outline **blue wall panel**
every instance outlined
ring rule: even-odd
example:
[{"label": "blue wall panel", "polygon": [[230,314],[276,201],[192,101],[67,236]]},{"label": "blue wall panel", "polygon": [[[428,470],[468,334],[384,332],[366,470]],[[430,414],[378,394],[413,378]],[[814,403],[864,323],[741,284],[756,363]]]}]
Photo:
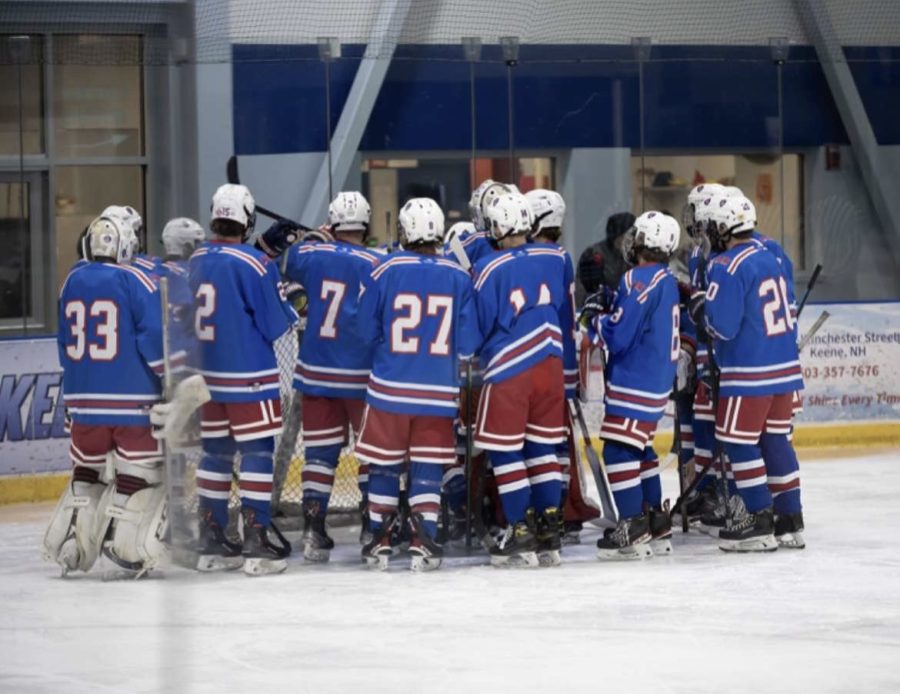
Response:
[{"label": "blue wall panel", "polygon": [[[776,73],[766,47],[692,46],[653,46],[652,60],[645,66],[645,145],[652,149],[766,149],[775,147],[777,106]],[[515,141],[518,148],[636,147],[639,141],[638,68],[629,46],[522,46],[520,63],[515,69]],[[314,46],[234,45],[233,54],[235,152],[242,155],[324,150],[324,71]],[[364,150],[468,150],[470,141],[468,64],[461,59],[460,46],[399,46],[360,145]],[[792,149],[848,141],[813,49],[794,46],[784,72],[785,146]],[[847,49],[853,72],[881,144],[900,143],[900,71],[897,67],[900,49]],[[485,46],[481,62],[476,65],[479,148],[502,150],[508,147],[506,70],[497,46]],[[364,47],[343,45],[343,57],[332,65],[333,127],[337,122]]]}]

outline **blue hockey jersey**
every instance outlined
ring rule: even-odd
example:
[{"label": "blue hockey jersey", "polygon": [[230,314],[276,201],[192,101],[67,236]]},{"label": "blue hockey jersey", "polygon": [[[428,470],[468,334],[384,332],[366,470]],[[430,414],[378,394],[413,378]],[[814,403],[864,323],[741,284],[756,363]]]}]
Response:
[{"label": "blue hockey jersey", "polygon": [[662,418],[673,384],[680,346],[680,328],[681,314],[677,282],[666,265],[659,263],[646,263],[628,270],[621,279],[615,304],[610,314],[595,318],[594,328],[601,336],[609,351],[605,402],[606,410],[611,415],[653,422]]},{"label": "blue hockey jersey", "polygon": [[[526,245],[500,252],[484,258],[475,266],[475,287],[479,324],[485,339],[480,355],[486,383],[499,382],[516,375],[547,358],[553,356],[562,358],[564,371],[577,374],[575,344],[574,275],[571,262],[565,250],[555,245],[538,243]],[[574,382],[567,389],[567,397],[574,397]]]},{"label": "blue hockey jersey", "polygon": [[793,264],[781,245],[773,239],[765,235],[758,231],[753,231],[752,236],[753,240],[762,245],[767,250],[774,255],[780,266],[782,275],[787,283],[789,301],[794,317],[796,317],[796,298],[794,281]]},{"label": "blue hockey jersey", "polygon": [[146,276],[132,266],[93,262],[76,265],[67,277],[60,293],[58,344],[60,363],[63,369],[64,402],[74,422],[83,424],[149,426],[149,408],[161,398],[161,377],[163,370],[162,334],[160,297],[157,288]]},{"label": "blue hockey jersey", "polygon": [[395,253],[372,272],[365,285],[359,310],[359,329],[363,340],[375,346],[374,358],[366,399],[368,404],[385,411],[406,414],[454,417],[458,416],[460,377],[460,358],[470,358],[477,350],[481,342],[470,275],[455,263],[444,258],[408,252]]},{"label": "blue hockey jersey", "polygon": [[[473,232],[467,231],[459,235],[460,243],[470,263],[473,268],[480,260],[497,252],[497,250],[492,243],[488,232],[482,231],[477,231]],[[456,260],[455,256],[450,249],[449,244],[444,247],[444,256],[450,259]]]},{"label": "blue hockey jersey", "polygon": [[158,278],[157,272],[159,260],[160,259],[142,254],[136,254],[131,260],[131,265],[143,273],[150,278],[154,280]]},{"label": "blue hockey jersey", "polygon": [[359,321],[359,295],[364,282],[380,261],[386,257],[351,244],[337,241],[332,243],[306,243],[295,245],[286,252],[282,266],[284,276],[303,285],[308,298],[307,324],[300,347],[295,370],[294,387],[307,394],[328,397],[365,398],[372,361],[373,344],[361,338],[357,328]]},{"label": "blue hockey jersey", "polygon": [[215,240],[204,243],[192,256],[189,263],[189,283],[195,299],[194,328],[199,345],[199,371],[204,377],[215,402],[252,402],[280,397],[279,374],[273,343],[298,321],[297,314],[286,300],[279,286],[279,276],[277,268],[264,253],[242,243]]},{"label": "blue hockey jersey", "polygon": [[715,339],[715,353],[720,372],[719,393],[724,396],[739,396],[777,394],[802,389],[803,384],[787,285],[777,258],[757,242],[750,240],[733,247],[710,262],[705,313],[706,328]]}]

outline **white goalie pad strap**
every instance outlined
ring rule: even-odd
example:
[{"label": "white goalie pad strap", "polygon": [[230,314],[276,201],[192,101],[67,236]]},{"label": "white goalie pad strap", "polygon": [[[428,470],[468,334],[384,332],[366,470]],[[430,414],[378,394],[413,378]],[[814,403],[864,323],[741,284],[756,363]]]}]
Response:
[{"label": "white goalie pad strap", "polygon": [[143,570],[148,570],[167,560],[167,549],[163,542],[167,527],[167,501],[164,486],[152,486],[134,493],[126,499],[123,506],[118,505],[110,506],[106,511],[107,516],[115,523],[111,543],[111,551],[119,558],[128,562],[142,565]]},{"label": "white goalie pad strap", "polygon": [[96,560],[99,553],[99,543],[95,541],[93,531],[96,513],[107,486],[101,483],[91,484],[76,482],[67,485],[54,511],[43,540],[43,554],[46,559],[57,562],[65,571],[75,570],[88,571]]},{"label": "white goalie pad strap", "polygon": [[161,483],[163,478],[163,465],[161,461],[141,462],[136,462],[123,459],[117,456],[114,464],[116,474],[128,475],[144,479],[149,485],[156,485]]}]

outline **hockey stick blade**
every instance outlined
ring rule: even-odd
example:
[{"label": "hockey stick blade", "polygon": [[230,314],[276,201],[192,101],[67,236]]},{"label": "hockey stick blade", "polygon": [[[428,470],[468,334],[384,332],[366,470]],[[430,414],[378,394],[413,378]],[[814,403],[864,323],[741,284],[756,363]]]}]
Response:
[{"label": "hockey stick blade", "polygon": [[601,514],[598,524],[607,527],[615,527],[618,522],[618,512],[613,495],[604,466],[593,446],[579,400],[572,400],[570,406],[573,419],[578,425],[581,432],[587,458],[597,489],[602,507]]},{"label": "hockey stick blade", "polygon": [[805,347],[810,340],[818,331],[831,315],[827,310],[823,310],[823,311],[800,341],[798,344],[798,352],[802,353]]}]

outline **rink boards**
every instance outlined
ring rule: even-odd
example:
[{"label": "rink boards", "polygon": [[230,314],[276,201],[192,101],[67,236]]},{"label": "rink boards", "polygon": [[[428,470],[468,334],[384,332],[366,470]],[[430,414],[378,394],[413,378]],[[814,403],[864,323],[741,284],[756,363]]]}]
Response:
[{"label": "rink boards", "polygon": [[[831,316],[810,342],[802,356],[805,383],[804,411],[799,418],[794,442],[800,447],[900,445],[900,302],[870,303],[810,304],[799,322],[801,336],[825,309]],[[0,341],[0,503],[52,499],[59,493],[69,466],[61,392],[61,379],[55,338]],[[668,451],[671,445],[671,422],[667,419],[655,442],[658,452]],[[589,427],[599,425],[599,402],[588,406]]]}]

